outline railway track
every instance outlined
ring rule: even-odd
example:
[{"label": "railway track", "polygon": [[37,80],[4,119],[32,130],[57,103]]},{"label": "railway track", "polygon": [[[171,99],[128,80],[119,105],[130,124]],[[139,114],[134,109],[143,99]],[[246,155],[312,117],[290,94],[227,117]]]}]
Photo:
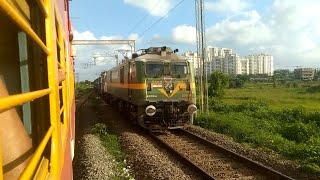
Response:
[{"label": "railway track", "polygon": [[77,97],[76,98],[76,111],[79,111],[88,99],[88,98],[96,91],[92,90],[88,92],[80,95]]},{"label": "railway track", "polygon": [[197,135],[185,130],[178,129],[176,130],[172,130],[167,133],[151,133],[152,137],[160,144],[173,153],[176,157],[193,170],[201,175],[205,179],[288,179],[292,180],[292,178],[278,172],[233,152],[211,142]]}]

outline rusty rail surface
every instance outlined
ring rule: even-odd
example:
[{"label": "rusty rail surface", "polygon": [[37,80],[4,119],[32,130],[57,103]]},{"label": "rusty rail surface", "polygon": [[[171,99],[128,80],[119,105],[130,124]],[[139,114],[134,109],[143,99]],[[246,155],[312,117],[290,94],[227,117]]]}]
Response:
[{"label": "rusty rail surface", "polygon": [[[168,132],[176,136],[184,136],[189,138],[193,140],[192,143],[207,147],[209,149],[213,152],[221,154],[224,156],[223,159],[229,159],[235,163],[241,166],[254,172],[252,176],[258,175],[265,177],[265,179],[288,179],[292,180],[292,178],[270,168],[249,159],[241,155],[224,148],[197,135],[191,132],[181,129],[175,129]],[[183,163],[194,171],[198,173],[205,179],[220,179],[220,177],[214,177],[213,173],[205,170],[206,168],[201,167],[201,165],[197,165],[197,162],[193,162],[192,158],[188,157],[187,152],[179,152],[179,150],[175,149],[171,142],[167,142],[160,137],[164,134],[159,134],[151,133],[151,136],[162,146],[169,150],[176,157]],[[184,142],[188,143],[187,141]]]},{"label": "rusty rail surface", "polygon": [[290,177],[279,172],[261,164],[255,161],[249,159],[239,154],[229,150],[212,142],[205,139],[189,131],[183,129],[179,129],[178,132],[179,133],[186,135],[217,151],[229,157],[230,157],[236,161],[241,163],[265,175],[270,178],[275,179],[283,179],[292,180],[294,179]]},{"label": "rusty rail surface", "polygon": [[205,179],[210,179],[214,180],[215,178],[209,174],[203,169],[195,164],[191,161],[185,156],[179,152],[177,151],[173,148],[167,143],[161,140],[155,133],[151,133],[151,135],[157,142],[159,144],[164,147],[171,153],[180,161],[187,166],[192,169],[192,171],[196,172],[197,173],[202,177]]}]

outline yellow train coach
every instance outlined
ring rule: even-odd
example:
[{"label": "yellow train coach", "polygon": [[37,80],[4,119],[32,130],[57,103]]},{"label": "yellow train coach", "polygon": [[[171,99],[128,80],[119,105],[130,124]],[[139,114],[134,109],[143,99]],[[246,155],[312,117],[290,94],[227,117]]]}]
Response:
[{"label": "yellow train coach", "polygon": [[73,59],[70,55],[72,38],[71,25],[69,18],[69,0],[0,0],[0,179],[72,179],[72,163],[74,148],[74,115],[75,109],[74,98],[74,76]]}]

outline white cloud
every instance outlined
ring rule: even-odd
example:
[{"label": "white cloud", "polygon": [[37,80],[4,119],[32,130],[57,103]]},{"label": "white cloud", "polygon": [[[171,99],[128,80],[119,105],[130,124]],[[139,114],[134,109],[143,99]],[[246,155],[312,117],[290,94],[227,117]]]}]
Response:
[{"label": "white cloud", "polygon": [[249,3],[242,0],[219,0],[217,1],[210,1],[205,3],[205,8],[210,11],[221,13],[232,12],[237,12],[242,11],[249,7],[250,6]]},{"label": "white cloud", "polygon": [[81,33],[75,30],[73,34],[74,34],[74,40],[96,40],[95,36],[94,35],[94,34],[89,31],[87,31],[81,32]]},{"label": "white cloud", "polygon": [[231,42],[233,43],[246,45],[261,44],[269,42],[272,38],[272,33],[267,25],[262,22],[259,14],[255,11],[250,11],[248,12],[244,12],[240,14],[244,17],[240,20],[235,21],[228,18],[212,26],[208,27],[207,32],[207,37],[208,43],[215,43],[225,41]]},{"label": "white cloud", "polygon": [[129,40],[135,40],[136,43],[140,43],[144,40],[143,39],[139,37],[140,36],[136,33],[131,33],[128,37]]},{"label": "white cloud", "polygon": [[166,14],[172,7],[174,5],[171,3],[175,1],[169,0],[138,0],[140,1],[134,0],[124,0],[124,3],[132,5],[137,7],[142,8],[148,11],[148,12],[151,11],[150,14],[154,16],[162,16]]},{"label": "white cloud", "polygon": [[317,31],[320,25],[320,23],[318,20],[320,17],[320,1],[312,0],[301,1],[295,0],[275,0],[271,8],[271,20],[269,20],[270,28],[276,36],[273,40],[273,42],[279,45],[283,50],[281,54],[275,50],[275,55],[280,57],[286,55],[286,56],[279,60],[285,63],[289,63],[291,62],[303,64],[308,63],[312,63],[320,60],[320,52],[315,50],[320,50],[320,33]]},{"label": "white cloud", "polygon": [[[265,24],[260,21],[260,15],[255,11],[250,11],[246,12],[243,12],[233,17],[242,18],[240,21],[235,21],[229,18],[226,19],[214,25],[208,27],[206,35],[208,43],[229,42],[240,44],[259,44],[267,42],[271,40],[272,35],[269,29]],[[172,34],[173,40],[180,43],[191,44],[196,42],[196,28],[192,26],[184,25],[179,25],[172,30]]]},{"label": "white cloud", "polygon": [[196,28],[192,26],[186,25],[182,25],[175,27],[172,31],[172,37],[175,42],[188,44],[192,44],[196,42]]},{"label": "white cloud", "polygon": [[[110,69],[116,65],[116,60],[114,56],[116,54],[115,50],[120,49],[130,49],[130,47],[126,45],[76,45],[77,53],[75,59],[75,65],[76,73],[79,73],[80,80],[94,80],[99,76],[101,72]],[[93,33],[89,31],[79,32],[75,30],[74,33],[74,39],[77,40],[107,40],[130,39],[136,39],[136,44],[142,42],[142,39],[138,38],[138,35],[134,33],[125,38],[119,35],[105,35],[100,37],[96,37]],[[100,57],[92,58],[96,54],[102,54],[107,57]],[[119,61],[122,61],[122,56],[119,56]]]},{"label": "white cloud", "polygon": [[102,36],[98,39],[103,40],[116,40],[123,39],[123,37],[118,35],[114,36]]},{"label": "white cloud", "polygon": [[[251,5],[242,1],[221,0],[214,2],[207,2],[207,9],[217,13],[222,14],[223,19],[213,24],[206,24],[207,28],[206,36],[208,45],[233,48],[235,52],[239,53],[243,56],[252,53],[257,53],[264,52],[273,54],[275,59],[275,64],[284,65],[303,65],[319,63],[320,57],[320,0],[308,0],[304,1],[292,0],[275,0],[269,7],[265,7],[265,11],[261,14],[254,9],[249,9]],[[195,29],[191,26],[181,25],[172,29],[172,36],[174,41],[185,44],[195,43],[195,35],[192,36],[194,39],[190,40],[191,34],[195,34]],[[213,15],[209,13],[207,18]],[[229,9],[226,8],[229,3]],[[235,4],[230,4],[232,2]]]}]

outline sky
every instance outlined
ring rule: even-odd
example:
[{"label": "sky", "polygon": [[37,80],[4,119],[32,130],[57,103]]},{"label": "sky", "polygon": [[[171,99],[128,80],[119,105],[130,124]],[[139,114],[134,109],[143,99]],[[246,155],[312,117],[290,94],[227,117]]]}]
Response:
[{"label": "sky", "polygon": [[[251,54],[266,53],[273,55],[276,69],[282,68],[291,69],[295,66],[302,66],[320,68],[320,0],[261,0],[257,1],[251,0],[205,0],[206,45],[211,46],[230,48],[241,57]],[[182,53],[188,50],[196,51],[195,7],[194,0],[96,0],[92,1],[78,0],[71,0],[70,5],[70,15],[73,26],[75,39],[136,39],[136,50],[153,46],[168,46],[178,50]],[[103,71],[110,69],[115,65],[114,50],[128,48],[127,46],[115,45],[111,46],[77,46],[76,71],[79,75],[80,80],[93,80]],[[92,55],[96,53],[106,53],[112,57],[98,58],[95,65],[90,66],[84,65],[93,61]]]}]

